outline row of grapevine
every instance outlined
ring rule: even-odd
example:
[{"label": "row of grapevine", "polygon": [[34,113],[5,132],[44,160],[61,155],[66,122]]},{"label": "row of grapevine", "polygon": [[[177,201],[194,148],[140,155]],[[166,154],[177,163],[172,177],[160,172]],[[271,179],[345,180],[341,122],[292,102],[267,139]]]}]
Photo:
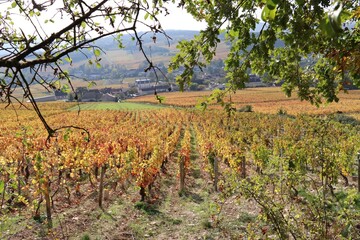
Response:
[{"label": "row of grapevine", "polygon": [[[272,231],[280,238],[309,239],[327,238],[334,236],[353,237],[358,234],[356,229],[359,217],[360,198],[355,189],[348,187],[350,177],[355,174],[355,158],[360,145],[358,130],[348,125],[343,125],[329,119],[302,117],[294,119],[289,117],[251,114],[236,114],[229,118],[218,115],[214,117],[208,116],[202,121],[197,121],[196,132],[203,159],[209,160],[209,167],[213,175],[218,175],[214,169],[214,159],[219,160],[222,166],[227,166],[221,169],[225,184],[220,189],[226,189],[224,196],[237,194],[256,202],[262,210],[263,220],[273,226]],[[341,180],[345,184],[339,184]]]},{"label": "row of grapevine", "polygon": [[[187,111],[171,109],[139,111],[84,111],[79,115],[75,112],[66,112],[61,108],[46,111],[49,123],[53,126],[76,126],[80,124],[89,131],[90,135],[78,128],[65,128],[46,145],[45,140],[47,135],[40,122],[28,111],[22,111],[19,115],[20,122],[4,121],[0,134],[0,178],[1,208],[7,210],[22,207],[32,207],[34,216],[38,218],[41,210],[40,206],[44,201],[48,221],[51,226],[52,210],[59,204],[70,204],[75,200],[74,195],[82,195],[89,184],[98,194],[98,203],[102,208],[104,189],[111,186],[114,192],[118,190],[117,186],[125,187],[130,185],[138,187],[141,201],[151,196],[151,189],[169,161],[179,161],[180,192],[185,191],[185,178],[191,168],[192,137],[196,137],[196,148],[200,154],[199,162],[209,174],[214,184],[214,189],[225,199],[233,196],[253,201],[261,211],[258,220],[259,224],[267,224],[269,228],[267,234],[276,236],[281,239],[287,238],[302,239],[325,239],[334,237],[353,238],[357,237],[356,227],[359,222],[360,196],[352,185],[351,176],[356,174],[355,159],[360,146],[359,129],[350,125],[343,125],[329,118],[312,118],[306,115],[295,118],[287,116],[246,113],[236,113],[229,116],[219,111]],[[256,228],[249,226],[248,237],[253,238],[260,232]],[[13,117],[13,113],[4,111],[1,117],[5,119]]]},{"label": "row of grapevine", "polygon": [[51,222],[51,209],[56,203],[55,198],[60,202],[71,202],[71,192],[81,195],[82,185],[86,184],[85,178],[92,186],[98,185],[99,203],[101,208],[105,182],[117,185],[127,181],[134,181],[140,188],[141,200],[145,199],[145,189],[152,185],[164,164],[174,152],[179,139],[182,126],[175,122],[183,117],[181,112],[170,112],[166,111],[154,113],[150,111],[132,112],[126,112],[106,111],[102,116],[97,112],[87,111],[77,118],[76,113],[63,113],[49,118],[49,122],[56,124],[75,125],[80,121],[91,133],[90,137],[80,130],[68,128],[59,134],[46,145],[44,137],[46,134],[38,124],[33,122],[31,127],[24,127],[15,135],[9,126],[0,138],[1,153],[0,158],[2,194],[2,208],[6,205],[10,208],[18,204],[34,206],[34,215],[38,216],[41,202],[45,201],[47,211],[48,221]]},{"label": "row of grapevine", "polygon": [[185,191],[185,180],[186,176],[189,172],[190,165],[191,147],[191,138],[190,127],[185,125],[184,130],[183,137],[180,142],[179,159],[179,169],[180,187],[179,192],[182,193]]}]

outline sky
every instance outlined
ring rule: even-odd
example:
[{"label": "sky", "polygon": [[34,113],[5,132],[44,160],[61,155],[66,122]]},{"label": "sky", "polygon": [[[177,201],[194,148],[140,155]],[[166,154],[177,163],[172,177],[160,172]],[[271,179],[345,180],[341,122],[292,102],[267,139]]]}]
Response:
[{"label": "sky", "polygon": [[199,22],[194,19],[193,18],[190,14],[186,12],[186,10],[181,8],[177,8],[175,4],[167,4],[167,8],[169,9],[170,14],[166,16],[161,17],[160,19],[163,29],[168,30],[201,30],[206,28],[206,23],[204,22]]},{"label": "sky", "polygon": [[[166,16],[159,16],[160,21],[163,29],[168,30],[201,30],[206,28],[206,23],[195,21],[191,15],[187,13],[185,9],[177,7],[177,3],[165,3],[165,5],[169,10],[170,14]],[[47,32],[55,31],[60,29],[71,22],[69,19],[59,19],[60,15],[55,16],[55,23],[42,24],[46,19],[50,19],[54,17],[54,12],[59,8],[63,7],[63,1],[57,0],[54,5],[50,7],[48,12],[42,11],[42,15],[40,21],[42,28]],[[31,26],[29,21],[25,20],[23,16],[19,13],[17,8],[16,11],[12,11],[14,15],[13,16],[14,21],[15,19],[15,24],[21,26],[22,30],[26,33],[31,33],[31,31],[35,31],[30,27],[26,26]],[[4,1],[0,0],[0,13],[4,15],[4,13],[7,9],[12,3],[12,1]],[[138,30],[143,31],[148,30],[143,26],[139,25]],[[34,0],[38,3],[41,3],[46,1]],[[143,19],[143,16],[140,16],[140,19]],[[90,0],[86,2],[90,2],[94,0]],[[106,21],[105,24],[110,25]],[[26,0],[29,2],[32,0]],[[118,2],[122,2],[121,0]],[[126,2],[125,0],[122,1]]]},{"label": "sky", "polygon": [[[163,29],[168,30],[198,30],[205,29],[206,25],[204,22],[199,22],[193,19],[191,15],[181,8],[177,8],[176,4],[171,3],[166,5],[171,14],[164,16],[159,16],[160,21]],[[54,17],[54,13],[56,12],[56,9],[63,7],[62,1],[56,1],[54,5],[49,8],[49,11],[42,11],[39,20],[41,27],[47,32],[54,32],[59,30],[72,21],[64,18],[60,20],[60,13]],[[27,34],[31,34],[34,30],[29,21],[24,19],[23,15],[19,13],[18,8],[14,9],[16,10],[10,9],[12,18],[17,26],[18,26]],[[5,2],[0,0],[0,14],[5,15],[5,13],[11,5],[12,1],[7,1]],[[44,24],[44,20],[54,19],[56,21],[54,23],[50,23]],[[143,26],[139,25],[138,30],[142,31],[149,30]],[[108,22],[105,22],[104,26],[109,25]],[[38,4],[43,1],[37,0]],[[144,19],[142,15],[140,19]]]}]

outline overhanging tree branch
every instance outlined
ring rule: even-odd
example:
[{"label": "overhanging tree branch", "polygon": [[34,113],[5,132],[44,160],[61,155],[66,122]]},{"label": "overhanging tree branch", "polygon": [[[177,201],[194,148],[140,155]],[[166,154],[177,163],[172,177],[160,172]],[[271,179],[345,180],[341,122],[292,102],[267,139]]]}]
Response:
[{"label": "overhanging tree branch", "polygon": [[[139,44],[139,49],[147,61],[151,62],[141,44],[142,39],[139,36],[137,28],[139,24],[146,26],[155,34],[160,33],[168,37],[158,21],[156,17],[157,11],[150,11],[151,6],[141,1],[126,1],[120,2],[105,0],[90,5],[81,0],[76,3],[71,2],[67,0],[62,0],[63,7],[57,9],[61,17],[69,16],[72,21],[58,31],[48,34],[39,22],[40,17],[48,7],[54,6],[54,0],[48,5],[42,5],[40,10],[34,1],[28,4],[21,1],[16,0],[16,5],[11,4],[11,8],[18,8],[24,15],[34,30],[34,34],[26,35],[22,26],[16,29],[17,25],[9,24],[5,19],[10,19],[10,14],[8,17],[0,21],[0,30],[1,30],[1,23],[7,26],[6,31],[1,31],[0,35],[3,36],[3,41],[0,41],[0,51],[6,51],[5,55],[0,56],[0,70],[5,68],[0,87],[1,97],[11,104],[14,90],[21,87],[24,93],[23,98],[29,100],[39,118],[45,127],[50,137],[54,136],[56,131],[62,128],[55,129],[51,128],[42,114],[32,93],[32,84],[37,83],[41,85],[48,91],[58,88],[52,83],[57,80],[65,79],[73,92],[75,91],[69,74],[62,69],[61,61],[66,57],[70,60],[70,54],[75,51],[90,48],[94,49],[94,54],[97,62],[100,60],[96,54],[96,41],[103,38],[125,32],[131,32],[138,37],[136,39]],[[148,24],[144,21],[138,20],[142,12],[150,14],[154,19],[154,25]],[[53,70],[54,80],[44,79],[39,71],[45,71],[49,67]],[[27,68],[33,71],[31,80],[28,80]],[[106,27],[104,22],[98,23],[97,21],[107,21],[110,20],[110,25]],[[155,4],[154,8],[162,7]],[[151,68],[155,69],[156,66],[152,64]],[[15,98],[17,102],[22,103],[23,102]]]}]

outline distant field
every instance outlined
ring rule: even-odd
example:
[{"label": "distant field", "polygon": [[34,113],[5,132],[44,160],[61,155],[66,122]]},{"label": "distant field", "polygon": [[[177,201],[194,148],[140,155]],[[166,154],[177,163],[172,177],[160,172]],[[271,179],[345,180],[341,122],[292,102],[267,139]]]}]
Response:
[{"label": "distant field", "polygon": [[[157,109],[162,108],[161,106],[157,106],[152,104],[134,103],[125,102],[117,103],[103,102],[105,103],[88,103],[80,104],[79,107],[80,105],[80,110],[140,110],[153,109]],[[79,108],[78,106],[74,106],[68,110],[78,110]]]},{"label": "distant field", "polygon": [[[251,105],[254,112],[273,113],[277,113],[280,109],[285,111],[289,114],[294,114],[294,115],[307,113],[310,114],[331,114],[339,111],[360,118],[360,90],[351,90],[348,94],[344,93],[339,94],[340,100],[338,103],[324,104],[319,107],[313,106],[308,102],[299,100],[295,92],[291,98],[287,98],[280,88],[272,88],[251,88],[240,90],[235,94],[230,97],[234,103],[236,108],[240,108],[247,105]],[[161,93],[165,98],[164,104],[188,107],[194,106],[205,97],[210,95],[212,91],[203,91],[199,92],[181,92]],[[128,100],[131,102],[139,102],[156,103],[157,101],[153,95],[143,96]],[[219,106],[211,106],[215,108]]]}]

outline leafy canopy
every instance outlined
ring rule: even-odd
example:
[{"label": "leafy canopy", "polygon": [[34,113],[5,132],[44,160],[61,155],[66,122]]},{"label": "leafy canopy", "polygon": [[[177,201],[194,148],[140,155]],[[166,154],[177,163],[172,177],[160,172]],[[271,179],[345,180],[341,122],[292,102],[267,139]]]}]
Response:
[{"label": "leafy canopy", "polygon": [[[207,27],[194,40],[181,42],[178,47],[180,52],[172,61],[169,69],[176,69],[182,66],[186,66],[182,74],[176,79],[182,87],[190,81],[193,74],[194,67],[204,67],[215,56],[220,34],[224,34],[231,47],[225,65],[228,81],[228,91],[233,91],[244,88],[250,72],[261,75],[268,75],[276,82],[282,83],[283,89],[288,96],[296,89],[301,100],[309,100],[313,104],[318,104],[325,100],[326,102],[338,101],[337,94],[346,85],[352,84],[360,86],[360,31],[359,27],[360,11],[360,2],[355,0],[332,1],[328,0],[250,0],[225,1],[227,0],[209,1],[197,0],[199,1],[183,1],[185,7],[195,18],[207,22]],[[281,48],[275,48],[275,42],[282,41],[285,45]],[[254,32],[259,23],[261,27],[260,33]],[[217,92],[218,97],[226,92]],[[261,9],[261,14],[256,13]]]}]

